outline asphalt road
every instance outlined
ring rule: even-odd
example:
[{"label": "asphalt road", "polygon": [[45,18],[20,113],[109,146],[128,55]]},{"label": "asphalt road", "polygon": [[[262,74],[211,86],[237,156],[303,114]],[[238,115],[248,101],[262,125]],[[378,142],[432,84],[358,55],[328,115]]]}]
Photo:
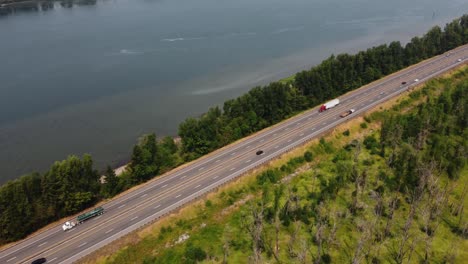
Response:
[{"label": "asphalt road", "polygon": [[[263,130],[257,134],[200,159],[183,168],[153,180],[139,188],[103,205],[105,213],[67,231],[62,231],[61,226],[56,226],[23,240],[11,247],[0,251],[0,263],[28,263],[37,258],[46,257],[49,263],[72,263],[114,240],[151,222],[250,170],[311,139],[347,120],[405,91],[412,86],[429,79],[463,63],[468,59],[468,44],[452,51],[450,55],[444,54],[363,87],[340,97],[340,105],[319,114],[317,107],[270,128]],[[341,113],[352,108],[357,111],[344,118],[338,117]],[[255,155],[258,150],[264,150],[263,155]]]}]

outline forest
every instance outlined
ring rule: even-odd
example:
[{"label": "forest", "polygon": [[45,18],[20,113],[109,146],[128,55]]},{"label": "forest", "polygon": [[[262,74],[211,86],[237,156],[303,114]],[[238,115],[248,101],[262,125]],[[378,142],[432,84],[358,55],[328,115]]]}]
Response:
[{"label": "forest", "polygon": [[[371,48],[353,55],[346,54],[334,55],[309,70],[297,73],[292,82],[275,82],[263,87],[256,87],[240,97],[226,101],[222,108],[214,107],[198,118],[189,118],[180,124],[178,133],[181,139],[181,144],[175,144],[172,138],[168,137],[158,140],[155,134],[143,136],[133,148],[128,169],[118,178],[110,167],[100,174],[94,167],[91,156],[85,154],[81,159],[73,155],[65,160],[54,163],[48,171],[42,173],[34,172],[0,186],[0,244],[18,240],[52,222],[80,211],[123,191],[157,176],[185,162],[192,160],[262,129],[277,123],[302,111],[403,68],[462,45],[468,43],[468,14],[445,25],[443,30],[437,26],[431,29],[423,37],[415,37],[403,47],[399,41]],[[459,165],[446,165],[455,168]]]},{"label": "forest", "polygon": [[[468,155],[468,71],[466,67],[449,78],[431,81],[423,88],[408,95],[391,108],[369,114],[359,121],[352,121],[327,136],[309,144],[294,155],[251,176],[252,180],[242,181],[220,191],[192,209],[157,226],[137,243],[124,248],[116,254],[105,259],[102,263],[334,263],[467,263],[468,216],[467,207],[468,179],[467,161]],[[182,243],[177,242],[181,236],[190,237]]]}]

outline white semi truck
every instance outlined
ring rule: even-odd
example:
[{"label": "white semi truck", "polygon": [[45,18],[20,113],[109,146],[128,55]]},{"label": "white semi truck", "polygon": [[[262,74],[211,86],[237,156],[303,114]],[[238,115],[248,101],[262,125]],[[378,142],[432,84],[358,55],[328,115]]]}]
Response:
[{"label": "white semi truck", "polygon": [[327,110],[336,106],[340,103],[339,99],[334,99],[324,104],[319,108],[319,112],[323,112],[323,111]]}]

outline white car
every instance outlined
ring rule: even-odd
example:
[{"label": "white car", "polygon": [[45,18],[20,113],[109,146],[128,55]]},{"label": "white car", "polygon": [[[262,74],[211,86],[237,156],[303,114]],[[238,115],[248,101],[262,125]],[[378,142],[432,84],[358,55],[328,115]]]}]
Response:
[{"label": "white car", "polygon": [[461,62],[463,60],[460,58],[456,61]]},{"label": "white car", "polygon": [[420,79],[415,79],[414,82],[418,82],[419,80]]},{"label": "white car", "polygon": [[74,221],[67,221],[62,227],[63,231],[65,231],[73,228],[76,224]]}]

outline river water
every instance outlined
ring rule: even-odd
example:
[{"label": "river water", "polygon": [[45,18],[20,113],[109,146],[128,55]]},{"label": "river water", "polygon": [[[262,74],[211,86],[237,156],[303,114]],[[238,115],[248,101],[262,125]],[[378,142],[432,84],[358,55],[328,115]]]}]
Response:
[{"label": "river water", "polygon": [[52,6],[34,11],[18,11],[0,18],[0,183],[34,170],[45,171],[53,161],[63,159],[72,154],[91,153],[99,169],[106,164],[117,165],[127,160],[138,137],[145,133],[155,132],[159,136],[176,134],[178,124],[187,117],[200,115],[210,107],[246,92],[251,87],[284,77],[318,63],[332,53],[353,52],[393,40],[407,41],[413,36],[423,33],[434,25],[442,25],[468,11],[468,1],[459,0],[235,0],[100,0],[82,5],[57,2]]}]

